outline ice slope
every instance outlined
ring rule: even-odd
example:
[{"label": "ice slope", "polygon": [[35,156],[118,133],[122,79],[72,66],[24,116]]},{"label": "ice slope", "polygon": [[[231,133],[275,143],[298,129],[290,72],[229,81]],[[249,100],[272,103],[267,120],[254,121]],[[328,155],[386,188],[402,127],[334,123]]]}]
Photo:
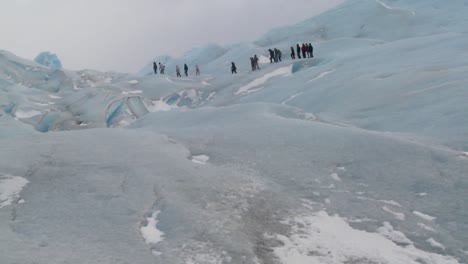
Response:
[{"label": "ice slope", "polygon": [[[468,259],[468,154],[466,70],[468,66],[465,29],[467,8],[464,1],[370,1],[350,0],[337,8],[303,23],[272,31],[252,44],[244,43],[221,47],[212,45],[190,51],[180,58],[161,57],[168,66],[166,75],[152,75],[148,66],[137,76],[110,72],[53,70],[4,52],[0,54],[0,188],[0,233],[0,263],[48,264],[55,263],[174,263],[178,264],[209,263],[295,264],[312,263],[467,263]],[[288,57],[289,45],[302,41],[315,43],[315,59],[291,61]],[[282,48],[284,61],[277,64],[261,63],[259,71],[251,72],[249,58],[257,53],[264,63],[269,47]],[[190,77],[176,78],[173,67],[186,62],[191,66]],[[238,63],[239,75],[230,75],[230,61]],[[202,76],[193,76],[193,63],[200,64]],[[327,34],[313,35],[324,28]]]},{"label": "ice slope", "polygon": [[450,32],[467,32],[466,25],[468,21],[466,14],[467,3],[463,0],[454,0],[449,3],[438,0],[419,1],[405,0],[349,0],[337,7],[296,25],[275,29],[270,32],[255,42],[261,46],[267,46],[279,43],[300,42],[306,39],[320,41],[344,38],[375,39],[387,41],[426,36]]}]

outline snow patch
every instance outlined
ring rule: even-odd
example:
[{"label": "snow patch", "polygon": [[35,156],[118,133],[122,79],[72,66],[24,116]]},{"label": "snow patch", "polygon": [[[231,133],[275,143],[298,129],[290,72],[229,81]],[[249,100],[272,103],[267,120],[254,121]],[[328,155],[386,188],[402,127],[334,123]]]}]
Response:
[{"label": "snow patch", "polygon": [[267,57],[262,55],[258,57],[259,59],[259,63],[262,64],[266,64],[270,63],[270,59]]},{"label": "snow patch", "polygon": [[438,242],[432,238],[430,238],[426,240],[432,247],[437,248],[444,250],[445,250],[445,246]]},{"label": "snow patch", "polygon": [[156,101],[152,101],[152,104],[146,105],[145,105],[149,112],[164,112],[169,111],[175,108],[177,108],[177,106],[173,106],[168,104],[162,100],[158,100]]},{"label": "snow patch", "polygon": [[430,221],[434,221],[436,218],[437,217],[433,217],[429,215],[416,211],[413,211],[413,214],[425,220]]},{"label": "snow patch", "polygon": [[334,180],[338,182],[341,182],[341,178],[339,177],[337,173],[334,173],[329,176]]},{"label": "snow patch", "polygon": [[418,193],[417,196],[421,197],[425,197],[429,194],[425,193]]},{"label": "snow patch", "polygon": [[391,10],[395,10],[395,8],[393,8],[379,0],[376,0],[376,2],[377,2],[385,8]]},{"label": "snow patch", "polygon": [[294,94],[291,96],[286,100],[281,103],[282,105],[286,105],[289,101],[291,101],[303,93],[304,92],[300,92],[295,94]]},{"label": "snow patch", "polygon": [[127,82],[130,84],[137,84],[140,82],[137,80],[131,80]]},{"label": "snow patch", "polygon": [[42,113],[38,111],[35,110],[25,111],[20,110],[15,112],[15,116],[20,119],[26,119],[34,117],[40,115],[42,115]]},{"label": "snow patch", "polygon": [[141,94],[144,92],[141,90],[134,90],[132,91],[124,91],[123,90],[122,95],[130,95],[137,94]]},{"label": "snow patch", "polygon": [[192,161],[193,163],[205,165],[210,159],[210,157],[205,155],[200,155],[196,156],[192,156]]},{"label": "snow patch", "polygon": [[398,202],[391,200],[377,200],[380,202],[390,205],[398,207],[402,208],[400,207],[402,207],[401,204],[398,203]]},{"label": "snow patch", "polygon": [[50,98],[55,99],[61,99],[62,97],[55,95],[49,95]]},{"label": "snow patch", "polygon": [[345,167],[337,167],[337,170],[344,172],[346,172],[347,171]]},{"label": "snow patch", "polygon": [[2,208],[11,205],[15,200],[20,198],[20,193],[25,186],[30,182],[24,178],[17,176],[15,176],[0,174],[0,208]]},{"label": "snow patch", "polygon": [[323,72],[321,73],[316,77],[308,81],[308,83],[309,83],[324,77],[325,76],[334,72],[335,70],[336,69],[331,69],[333,70]]},{"label": "snow patch", "polygon": [[396,230],[395,231],[393,226],[388,222],[384,222],[384,226],[377,229],[378,233],[383,235],[384,236],[397,244],[406,246],[409,245],[413,245],[413,242],[406,237],[402,232]]},{"label": "snow patch", "polygon": [[164,233],[157,229],[157,225],[158,221],[157,218],[160,212],[161,211],[157,211],[152,214],[152,216],[147,218],[147,225],[140,228],[140,231],[147,244],[156,244],[164,240]]},{"label": "snow patch", "polygon": [[392,210],[386,206],[382,207],[383,210],[391,214],[397,219],[403,221],[405,220],[405,214],[397,212],[396,212]]},{"label": "snow patch", "polygon": [[[282,242],[282,245],[273,249],[274,254],[279,258],[280,263],[287,264],[307,264],[330,263],[381,263],[404,264],[412,263],[443,264],[457,264],[459,263],[455,258],[438,254],[426,252],[416,248],[412,244],[402,247],[387,237],[381,234],[362,231],[354,229],[343,219],[337,216],[330,216],[325,212],[319,212],[313,215],[296,217],[284,222],[291,226],[291,234],[289,238],[283,235],[265,235],[266,238],[276,239]],[[398,239],[408,242],[412,242],[404,239],[404,235],[400,234],[388,225],[382,231],[388,232],[394,240],[398,233]]]},{"label": "snow patch", "polygon": [[268,73],[263,76],[240,88],[239,88],[237,92],[235,92],[235,95],[244,94],[248,94],[249,90],[256,88],[263,85],[264,84],[269,80],[274,77],[283,76],[291,74],[293,65],[290,65],[290,66],[279,68],[275,70],[272,72]]},{"label": "snow patch", "polygon": [[416,224],[421,228],[427,231],[434,232],[436,232],[436,230],[422,223],[421,223]]}]

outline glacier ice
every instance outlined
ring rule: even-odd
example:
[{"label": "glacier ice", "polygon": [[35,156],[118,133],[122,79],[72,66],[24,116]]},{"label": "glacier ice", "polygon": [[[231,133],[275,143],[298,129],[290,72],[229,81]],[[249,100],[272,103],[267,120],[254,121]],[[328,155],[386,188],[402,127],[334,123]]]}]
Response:
[{"label": "glacier ice", "polygon": [[60,60],[57,55],[47,51],[39,54],[34,60],[36,62],[41,65],[49,67],[53,69],[60,69],[62,68],[62,64]]},{"label": "glacier ice", "polygon": [[[466,263],[468,259],[468,203],[468,116],[466,83],[468,64],[466,3],[462,0],[445,1],[439,0],[349,0],[336,8],[299,24],[273,30],[252,43],[242,43],[225,46],[211,45],[191,50],[179,58],[160,56],[155,59],[167,65],[166,75],[151,75],[151,64],[144,67],[137,75],[89,70],[53,69],[0,50],[0,263],[13,264],[94,263],[175,263],[252,263]],[[317,58],[269,64],[267,48],[278,47],[285,55],[294,42],[313,42]],[[200,65],[202,76],[174,78],[175,65],[184,63]],[[261,70],[251,72],[248,58],[256,54],[262,60]],[[231,60],[236,62],[240,73],[234,77],[229,70]]]}]

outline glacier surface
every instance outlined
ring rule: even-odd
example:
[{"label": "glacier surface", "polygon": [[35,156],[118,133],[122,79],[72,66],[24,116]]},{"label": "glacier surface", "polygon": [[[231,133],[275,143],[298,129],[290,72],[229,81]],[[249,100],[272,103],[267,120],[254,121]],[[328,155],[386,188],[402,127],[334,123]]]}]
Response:
[{"label": "glacier surface", "polygon": [[[253,43],[240,43],[222,47],[214,44],[191,50],[179,59],[161,55],[154,60],[166,64],[166,75],[152,75],[151,62],[136,75],[88,70],[74,71],[46,66],[20,58],[6,51],[0,53],[0,263],[13,264],[95,263],[124,264],[133,263],[216,264],[239,263],[251,264],[370,263],[454,264],[468,262],[468,92],[466,88],[468,64],[468,4],[463,0],[349,0],[336,8],[298,24],[272,30]],[[289,47],[297,42],[313,42],[315,49],[315,59],[289,60]],[[267,59],[270,47],[281,48],[285,60],[271,65]],[[189,77],[175,78],[175,65],[190,65]],[[249,57],[259,55],[261,70],[251,72]],[[230,75],[231,61],[237,62],[239,75]],[[200,66],[202,75],[194,76],[195,64]]]}]

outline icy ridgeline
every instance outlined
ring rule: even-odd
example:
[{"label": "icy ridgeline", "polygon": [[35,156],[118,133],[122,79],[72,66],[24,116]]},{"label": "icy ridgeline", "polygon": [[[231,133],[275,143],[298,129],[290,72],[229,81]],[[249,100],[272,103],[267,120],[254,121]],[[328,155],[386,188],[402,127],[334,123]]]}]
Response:
[{"label": "icy ridgeline", "polygon": [[[5,52],[0,52],[0,145],[0,263],[149,263],[286,263],[406,263],[421,264],[468,263],[468,195],[468,121],[466,74],[468,59],[465,1],[368,1],[348,2],[307,22],[273,31],[254,43],[196,49],[179,59],[164,57],[168,75],[147,75],[152,68],[145,68],[139,77],[124,74],[89,71],[73,72],[47,68]],[[255,54],[265,56],[269,46],[283,49],[285,61],[277,64],[262,63],[260,72],[250,72],[249,57]],[[290,43],[314,42],[317,56],[314,60],[291,61],[287,58]],[[194,64],[201,65],[201,77],[175,78],[175,65],[188,62],[193,76]],[[239,65],[239,74],[233,77],[228,71],[232,60]],[[120,127],[116,129],[83,129]]]}]

